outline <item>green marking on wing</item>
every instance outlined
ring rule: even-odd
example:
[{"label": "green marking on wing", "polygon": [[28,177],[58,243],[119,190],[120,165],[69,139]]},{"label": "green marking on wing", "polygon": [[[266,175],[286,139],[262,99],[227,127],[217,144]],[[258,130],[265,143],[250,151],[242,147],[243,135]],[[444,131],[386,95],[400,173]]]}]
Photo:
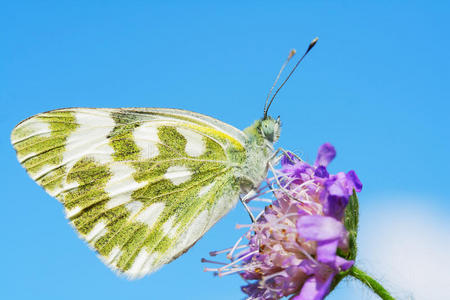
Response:
[{"label": "green marking on wing", "polygon": [[186,141],[185,137],[177,132],[176,128],[172,126],[162,126],[158,128],[158,133],[161,143],[158,147],[160,151],[159,159],[166,157],[172,158],[177,157],[187,157],[187,154],[183,151],[185,151]]},{"label": "green marking on wing", "polygon": [[[36,116],[24,121],[15,128],[12,133],[11,139],[19,159],[28,172],[32,177],[39,173],[45,166],[57,166],[61,164],[67,138],[78,126],[73,115],[70,111],[53,111]],[[47,190],[51,191],[60,186],[61,182],[66,171],[64,166],[61,166],[40,177],[35,180]],[[48,123],[49,132],[41,132],[34,130],[35,126],[40,124],[47,125]]]},{"label": "green marking on wing", "polygon": [[[109,169],[105,166],[97,163],[92,159],[88,158],[82,158],[71,169],[67,176],[67,183],[77,182],[80,186],[78,188],[64,194],[64,204],[67,209],[72,209],[76,207],[87,207],[92,204],[99,203],[99,199],[103,199],[102,203],[110,199],[104,189],[111,176]],[[87,220],[88,216],[84,213],[82,218],[75,219],[73,223],[79,232],[86,235],[99,220],[95,219],[90,222],[82,222],[82,220]],[[95,208],[100,209],[100,205],[97,204]]]},{"label": "green marking on wing", "polygon": [[122,112],[112,112],[111,115],[116,124],[113,130],[109,136],[111,145],[115,151],[113,155],[114,160],[118,161],[122,161],[137,160],[139,155],[140,151],[133,138],[132,133],[137,127],[141,125],[142,118],[135,114],[131,114]]},{"label": "green marking on wing", "polygon": [[107,226],[108,232],[103,236],[95,243],[95,247],[98,252],[102,255],[107,256],[111,251],[116,246],[122,249],[125,244],[131,239],[140,239],[138,230],[141,228],[146,228],[147,226],[141,223],[134,222],[129,222],[128,218],[130,213],[125,207],[117,207],[111,210],[118,212],[115,214],[104,214],[110,221]]},{"label": "green marking on wing", "polygon": [[135,224],[129,225],[129,229],[135,227],[136,229],[132,234],[130,238],[126,240],[126,242],[121,249],[123,253],[120,257],[117,263],[117,267],[124,272],[127,268],[129,262],[134,262],[135,257],[134,253],[139,251],[142,247],[142,243],[149,234],[149,229],[147,225],[140,223],[133,223]]}]

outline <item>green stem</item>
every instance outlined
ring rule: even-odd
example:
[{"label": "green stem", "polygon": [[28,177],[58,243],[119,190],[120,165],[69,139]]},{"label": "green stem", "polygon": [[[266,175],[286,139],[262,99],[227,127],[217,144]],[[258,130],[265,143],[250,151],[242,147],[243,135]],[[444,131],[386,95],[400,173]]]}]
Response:
[{"label": "green stem", "polygon": [[377,281],[371,277],[363,271],[354,266],[349,270],[349,275],[359,280],[375,293],[382,299],[385,300],[395,300],[395,298],[391,296],[387,290]]}]

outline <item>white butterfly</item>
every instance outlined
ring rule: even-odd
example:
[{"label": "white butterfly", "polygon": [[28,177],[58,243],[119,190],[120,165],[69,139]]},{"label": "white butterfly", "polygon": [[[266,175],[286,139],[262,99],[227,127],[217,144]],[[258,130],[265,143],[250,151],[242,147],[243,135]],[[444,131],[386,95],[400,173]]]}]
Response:
[{"label": "white butterfly", "polygon": [[184,253],[213,225],[237,203],[240,195],[255,190],[266,176],[269,163],[274,156],[273,143],[278,140],[280,132],[280,121],[266,115],[271,102],[264,109],[264,117],[243,131],[208,116],[183,110],[155,108],[123,108],[119,109],[77,108],[61,109],[39,114],[23,121],[14,128],[11,139],[19,161],[26,169],[29,175],[51,195],[59,200],[65,207],[66,216],[82,238],[97,251],[100,258],[110,267],[132,278],[138,278],[150,273]]}]

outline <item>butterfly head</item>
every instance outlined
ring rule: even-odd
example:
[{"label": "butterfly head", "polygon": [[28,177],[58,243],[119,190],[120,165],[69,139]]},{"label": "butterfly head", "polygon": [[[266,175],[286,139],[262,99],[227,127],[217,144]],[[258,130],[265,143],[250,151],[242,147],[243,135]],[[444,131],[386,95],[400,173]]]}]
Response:
[{"label": "butterfly head", "polygon": [[273,118],[269,116],[267,116],[260,121],[260,133],[264,139],[272,143],[273,143],[277,142],[280,136],[281,127],[280,116],[276,119]]},{"label": "butterfly head", "polygon": [[244,130],[246,134],[250,141],[255,141],[258,145],[264,141],[270,145],[278,141],[280,136],[281,126],[280,118],[275,119],[269,116],[267,116],[255,121],[251,126],[250,126]]}]

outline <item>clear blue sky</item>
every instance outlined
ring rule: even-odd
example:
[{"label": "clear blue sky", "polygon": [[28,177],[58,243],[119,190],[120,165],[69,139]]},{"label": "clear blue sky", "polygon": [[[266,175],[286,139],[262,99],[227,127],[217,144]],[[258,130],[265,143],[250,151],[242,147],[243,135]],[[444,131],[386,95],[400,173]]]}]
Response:
[{"label": "clear blue sky", "polygon": [[[450,145],[450,76],[449,1],[305,1],[227,1],[217,5],[207,1],[174,1],[165,4],[149,1],[3,1],[0,8],[0,123],[3,200],[0,255],[2,262],[1,282],[3,299],[237,299],[243,296],[239,289],[241,281],[237,276],[220,279],[202,271],[200,261],[209,251],[230,246],[240,234],[234,227],[235,223],[246,222],[247,218],[240,208],[233,211],[217,225],[188,253],[149,277],[133,282],[117,277],[101,263],[76,235],[64,219],[61,205],[49,196],[28,177],[17,161],[9,140],[10,131],[21,120],[37,113],[58,108],[78,106],[99,107],[128,107],[137,106],[182,108],[213,116],[242,129],[261,116],[265,97],[281,64],[291,48],[303,51],[313,37],[320,37],[319,43],[280,94],[272,109],[272,114],[281,116],[283,128],[279,146],[299,152],[305,159],[313,160],[318,146],[325,141],[336,145],[338,155],[331,167],[332,171],[356,169],[364,185],[360,198],[361,204],[360,264],[373,271],[402,297],[413,293],[421,300],[426,288],[435,291],[426,299],[438,299],[448,291],[442,278],[450,278],[448,261],[438,261],[450,248],[450,203],[448,178]],[[328,299],[369,299],[368,293],[359,284],[344,284]],[[408,275],[399,283],[393,273]],[[401,266],[394,264],[416,251]]]}]

